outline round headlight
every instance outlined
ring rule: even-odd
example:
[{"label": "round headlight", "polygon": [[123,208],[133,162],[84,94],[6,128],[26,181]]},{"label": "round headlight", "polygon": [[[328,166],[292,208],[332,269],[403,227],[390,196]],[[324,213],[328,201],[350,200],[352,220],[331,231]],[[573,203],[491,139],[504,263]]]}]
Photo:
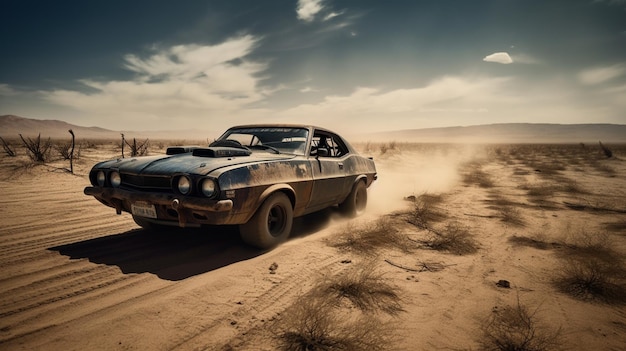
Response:
[{"label": "round headlight", "polygon": [[120,186],[121,182],[121,177],[119,173],[115,171],[110,173],[110,183],[112,187],[116,188]]},{"label": "round headlight", "polygon": [[96,177],[97,184],[98,186],[103,187],[105,184],[106,180],[106,176],[104,172],[105,171],[98,171]]},{"label": "round headlight", "polygon": [[181,176],[178,180],[178,190],[181,194],[186,195],[190,193],[191,187],[191,182],[189,178],[185,176]]},{"label": "round headlight", "polygon": [[206,197],[210,197],[214,195],[216,190],[216,186],[215,182],[211,179],[206,179],[202,181],[201,188],[202,194],[206,196]]}]

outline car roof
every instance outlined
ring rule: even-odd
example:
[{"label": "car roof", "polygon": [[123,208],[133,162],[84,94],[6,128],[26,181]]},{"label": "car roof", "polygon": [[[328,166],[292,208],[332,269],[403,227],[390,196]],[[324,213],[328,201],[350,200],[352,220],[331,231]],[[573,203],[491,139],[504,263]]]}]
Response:
[{"label": "car roof", "polygon": [[227,129],[230,130],[230,129],[245,128],[259,128],[263,127],[294,128],[305,128],[311,130],[319,130],[329,132],[334,134],[338,134],[328,129],[312,125],[300,124],[278,124],[264,123],[262,124],[250,124],[233,126]]}]

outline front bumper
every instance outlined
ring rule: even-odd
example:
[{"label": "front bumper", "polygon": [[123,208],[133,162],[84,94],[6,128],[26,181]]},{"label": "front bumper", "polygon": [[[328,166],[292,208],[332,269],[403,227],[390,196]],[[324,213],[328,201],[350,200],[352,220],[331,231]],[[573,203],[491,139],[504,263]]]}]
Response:
[{"label": "front bumper", "polygon": [[139,192],[116,188],[108,188],[93,186],[89,186],[84,189],[84,195],[93,196],[101,202],[106,205],[116,209],[116,214],[121,214],[123,211],[131,213],[131,204],[141,202],[155,205],[160,219],[179,222],[179,226],[184,227],[187,223],[210,224],[231,224],[229,220],[232,216],[227,213],[233,210],[233,201],[229,199],[223,200],[214,200],[203,198],[183,197],[172,194],[167,194],[148,192]]}]

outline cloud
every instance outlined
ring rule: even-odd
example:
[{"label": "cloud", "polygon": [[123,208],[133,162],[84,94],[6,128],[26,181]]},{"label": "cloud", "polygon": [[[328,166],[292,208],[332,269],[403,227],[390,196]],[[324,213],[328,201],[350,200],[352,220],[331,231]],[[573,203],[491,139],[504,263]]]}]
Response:
[{"label": "cloud", "polygon": [[298,0],[297,9],[296,8],[297,18],[306,22],[310,22],[314,20],[316,15],[323,9],[322,0]]},{"label": "cloud", "polygon": [[330,125],[352,130],[362,129],[366,124],[369,129],[391,129],[394,121],[402,121],[403,125],[398,129],[407,128],[407,120],[414,119],[420,116],[429,116],[445,114],[458,115],[463,113],[470,114],[479,113],[484,114],[488,109],[489,103],[495,100],[502,104],[511,103],[511,98],[505,96],[500,92],[511,78],[469,78],[446,76],[435,80],[423,87],[408,89],[399,89],[387,91],[371,87],[358,87],[350,95],[336,95],[326,96],[320,103],[310,104],[303,104],[280,112],[280,117],[291,120],[295,119],[305,123]]},{"label": "cloud", "polygon": [[259,75],[267,69],[267,64],[249,61],[245,58],[255,47],[257,40],[251,36],[241,36],[216,45],[179,45],[161,49],[155,49],[151,55],[144,57],[132,54],[126,55],[123,66],[137,75],[133,79],[124,81],[98,81],[90,79],[80,80],[91,92],[68,90],[58,90],[43,92],[44,99],[57,105],[66,106],[90,116],[105,116],[107,120],[116,121],[119,129],[123,123],[133,123],[146,129],[155,121],[190,120],[203,120],[208,123],[207,118],[199,119],[198,116],[219,116],[224,117],[235,115],[244,110],[250,111],[249,104],[261,101],[272,92],[258,88]]},{"label": "cloud", "polygon": [[510,64],[514,62],[507,52],[498,52],[487,56],[483,58],[483,61],[504,64]]},{"label": "cloud", "polygon": [[6,84],[0,84],[0,96],[10,97],[11,96],[15,96],[19,94],[19,92],[14,89],[10,86]]},{"label": "cloud", "polygon": [[510,57],[512,61],[512,63],[521,64],[537,64],[541,63],[541,61],[529,55],[520,53],[516,53],[518,54],[511,54]]},{"label": "cloud", "polygon": [[306,87],[301,89],[300,90],[301,94],[302,93],[319,92],[321,90],[313,88],[309,86]]},{"label": "cloud", "polygon": [[626,74],[626,65],[622,64],[617,64],[611,66],[591,68],[583,71],[578,74],[578,77],[581,82],[588,85],[594,85],[602,83],[609,81]]},{"label": "cloud", "polygon": [[343,11],[338,13],[336,12],[332,12],[326,15],[323,19],[323,21],[327,21],[331,19],[339,16],[343,14],[344,13]]}]

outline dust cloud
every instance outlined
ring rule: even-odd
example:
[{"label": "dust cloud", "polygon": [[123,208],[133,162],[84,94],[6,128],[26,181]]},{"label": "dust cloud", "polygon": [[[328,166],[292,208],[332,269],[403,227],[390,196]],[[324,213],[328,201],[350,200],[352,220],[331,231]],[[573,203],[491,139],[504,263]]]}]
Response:
[{"label": "dust cloud", "polygon": [[[419,196],[424,193],[434,194],[447,192],[460,181],[460,168],[463,164],[483,155],[483,149],[476,145],[446,144],[402,144],[392,149],[374,157],[378,173],[378,179],[371,187],[368,195],[368,213],[378,215],[400,210],[406,207],[408,202],[402,200],[411,195]],[[368,155],[367,151],[362,153]]]}]

